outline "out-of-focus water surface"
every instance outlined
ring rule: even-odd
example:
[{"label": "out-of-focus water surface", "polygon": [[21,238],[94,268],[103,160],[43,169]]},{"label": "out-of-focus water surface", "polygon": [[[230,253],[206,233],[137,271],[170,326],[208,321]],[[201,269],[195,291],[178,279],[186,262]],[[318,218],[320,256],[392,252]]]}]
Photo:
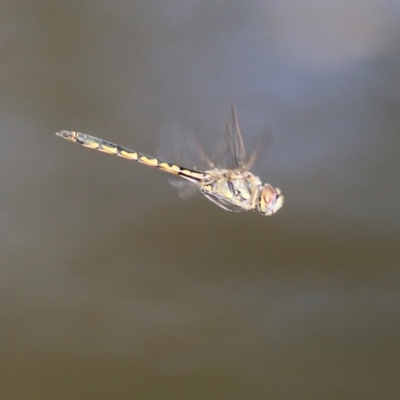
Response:
[{"label": "out-of-focus water surface", "polygon": [[[399,304],[400,234],[400,7],[398,1],[235,1],[205,2],[195,0],[94,2],[24,1],[3,2],[0,18],[0,161],[1,165],[0,230],[0,356],[0,399],[364,399],[398,399],[400,395],[400,309]],[[254,171],[265,181],[280,187],[286,198],[285,206],[273,217],[227,213],[200,196],[184,203],[161,172],[79,147],[56,138],[54,132],[61,129],[80,130],[153,155],[160,135],[166,135],[170,124],[190,125],[206,148],[211,149],[223,128],[224,115],[231,100],[236,103],[245,141],[250,145],[265,132],[274,132],[268,151]]]}]

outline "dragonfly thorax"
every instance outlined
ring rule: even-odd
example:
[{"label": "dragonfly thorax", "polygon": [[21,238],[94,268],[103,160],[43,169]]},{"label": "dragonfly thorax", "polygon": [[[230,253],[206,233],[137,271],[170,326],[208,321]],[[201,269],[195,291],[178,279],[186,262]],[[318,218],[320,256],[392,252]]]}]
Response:
[{"label": "dragonfly thorax", "polygon": [[262,184],[259,178],[248,171],[234,170],[220,170],[217,169],[204,172],[207,178],[201,182],[200,187],[201,192],[210,200],[226,210],[235,212],[256,210],[257,206],[257,202]]}]

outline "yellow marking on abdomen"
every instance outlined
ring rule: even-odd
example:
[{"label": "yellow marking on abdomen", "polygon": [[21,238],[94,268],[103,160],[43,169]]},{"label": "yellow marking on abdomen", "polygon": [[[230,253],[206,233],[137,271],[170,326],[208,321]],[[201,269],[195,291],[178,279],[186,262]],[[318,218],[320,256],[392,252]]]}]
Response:
[{"label": "yellow marking on abdomen", "polygon": [[139,161],[146,165],[152,166],[154,167],[158,165],[158,160],[155,158],[150,158],[145,156],[141,156],[139,159]]},{"label": "yellow marking on abdomen", "polygon": [[136,152],[128,152],[124,150],[122,150],[117,154],[120,156],[130,160],[138,160],[138,153]]},{"label": "yellow marking on abdomen", "polygon": [[117,147],[110,145],[103,144],[97,149],[100,151],[105,152],[109,154],[117,154]]},{"label": "yellow marking on abdomen", "polygon": [[163,162],[159,164],[159,168],[167,172],[173,173],[174,174],[178,174],[181,170],[181,168],[176,165],[171,165],[167,163]]},{"label": "yellow marking on abdomen", "polygon": [[[83,144],[84,146],[89,148],[92,149],[99,149],[100,145],[98,141],[93,140],[87,137],[84,139],[86,139],[84,143]],[[78,141],[78,137],[76,137],[76,141]]]},{"label": "yellow marking on abdomen", "polygon": [[204,178],[204,175],[205,174],[192,171],[185,169],[180,169],[180,173],[194,178],[195,179],[200,179]]}]

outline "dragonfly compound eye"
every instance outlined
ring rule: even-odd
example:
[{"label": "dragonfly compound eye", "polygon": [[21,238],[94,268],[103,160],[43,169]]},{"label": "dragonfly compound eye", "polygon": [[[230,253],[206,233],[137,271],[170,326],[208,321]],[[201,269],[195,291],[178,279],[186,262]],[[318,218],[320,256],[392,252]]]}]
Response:
[{"label": "dragonfly compound eye", "polygon": [[261,188],[258,207],[260,213],[264,215],[271,215],[278,211],[282,207],[283,203],[283,197],[280,192],[279,188],[274,188],[267,184]]}]

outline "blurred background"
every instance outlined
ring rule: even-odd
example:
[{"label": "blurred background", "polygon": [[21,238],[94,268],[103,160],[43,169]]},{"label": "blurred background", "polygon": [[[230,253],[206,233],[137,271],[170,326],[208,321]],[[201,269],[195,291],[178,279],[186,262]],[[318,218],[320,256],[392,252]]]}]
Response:
[{"label": "blurred background", "polygon": [[[8,399],[362,399],[398,399],[400,395],[400,295],[400,208],[400,1],[390,0],[311,1],[265,0],[204,2],[199,0],[137,1],[36,1],[0,1],[0,161],[1,165],[0,230],[0,399]],[[263,180],[281,188],[286,200],[283,207],[275,216],[225,212],[199,195],[185,203],[160,171],[79,147],[57,138],[53,132],[63,129],[82,131],[154,156],[159,141],[168,141],[172,126],[181,126],[183,137],[189,124],[206,149],[211,150],[222,132],[230,100],[236,103],[244,140],[250,146],[263,134],[273,135],[266,153],[253,171]]]}]

